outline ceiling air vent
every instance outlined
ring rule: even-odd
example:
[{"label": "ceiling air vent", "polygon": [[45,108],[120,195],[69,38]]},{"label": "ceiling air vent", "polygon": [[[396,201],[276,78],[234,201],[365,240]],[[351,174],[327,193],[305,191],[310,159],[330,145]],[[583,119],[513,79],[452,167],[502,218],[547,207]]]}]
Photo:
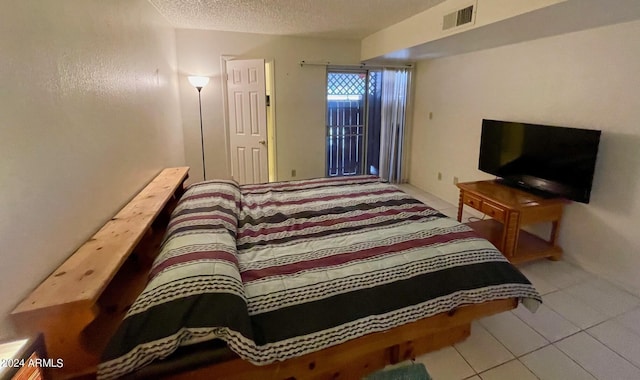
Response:
[{"label": "ceiling air vent", "polygon": [[474,11],[474,4],[469,6],[458,10],[448,14],[443,17],[443,30],[447,30],[467,24],[472,23],[473,19]]}]

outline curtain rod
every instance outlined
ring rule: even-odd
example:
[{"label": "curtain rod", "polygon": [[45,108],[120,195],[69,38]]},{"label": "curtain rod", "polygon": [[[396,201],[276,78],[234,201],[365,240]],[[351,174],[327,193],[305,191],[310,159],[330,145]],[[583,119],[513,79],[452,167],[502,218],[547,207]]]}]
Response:
[{"label": "curtain rod", "polygon": [[350,68],[358,68],[365,69],[363,68],[379,69],[390,68],[405,69],[409,69],[415,67],[411,64],[396,65],[374,64],[361,63],[359,64],[333,64],[329,61],[308,62],[304,60],[300,60],[300,66],[302,67],[306,65],[315,66],[332,66]]}]

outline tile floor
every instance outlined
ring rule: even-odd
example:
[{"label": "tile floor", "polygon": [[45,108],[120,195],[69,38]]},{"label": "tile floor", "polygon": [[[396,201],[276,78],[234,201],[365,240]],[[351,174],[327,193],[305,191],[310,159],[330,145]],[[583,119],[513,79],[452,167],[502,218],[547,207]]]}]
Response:
[{"label": "tile floor", "polygon": [[[564,261],[539,260],[519,267],[543,296],[543,304],[534,315],[521,306],[514,310],[485,318],[473,323],[471,336],[465,341],[419,357],[416,361],[424,363],[434,380],[560,379],[640,379],[640,299],[609,282]],[[456,218],[457,206],[407,185],[402,185],[403,190],[447,215]],[[477,215],[465,213],[464,220]]]}]

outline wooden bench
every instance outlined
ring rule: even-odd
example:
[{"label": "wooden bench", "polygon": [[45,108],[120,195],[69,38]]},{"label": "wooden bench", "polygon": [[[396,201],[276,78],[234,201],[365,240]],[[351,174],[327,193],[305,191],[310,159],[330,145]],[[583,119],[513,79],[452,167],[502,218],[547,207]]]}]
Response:
[{"label": "wooden bench", "polygon": [[57,377],[93,372],[100,355],[110,337],[117,327],[129,306],[145,286],[148,269],[164,234],[168,217],[182,193],[189,167],[166,168],[142,190],[120,211],[74,253],[13,310],[11,316],[21,332],[32,334],[39,332],[44,334],[46,347],[49,357],[55,359],[60,358],[64,359],[64,368],[56,373]]}]

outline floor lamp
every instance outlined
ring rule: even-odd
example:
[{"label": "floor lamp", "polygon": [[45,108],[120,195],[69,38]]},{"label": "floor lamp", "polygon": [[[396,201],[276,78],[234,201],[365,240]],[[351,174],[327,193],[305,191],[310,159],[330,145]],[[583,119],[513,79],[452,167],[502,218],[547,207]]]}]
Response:
[{"label": "floor lamp", "polygon": [[204,147],[203,126],[202,111],[201,92],[202,88],[208,84],[210,77],[194,76],[189,76],[188,79],[191,85],[197,89],[198,91],[199,105],[200,125],[201,143],[202,155],[203,175],[203,179],[206,180],[205,154]]}]

